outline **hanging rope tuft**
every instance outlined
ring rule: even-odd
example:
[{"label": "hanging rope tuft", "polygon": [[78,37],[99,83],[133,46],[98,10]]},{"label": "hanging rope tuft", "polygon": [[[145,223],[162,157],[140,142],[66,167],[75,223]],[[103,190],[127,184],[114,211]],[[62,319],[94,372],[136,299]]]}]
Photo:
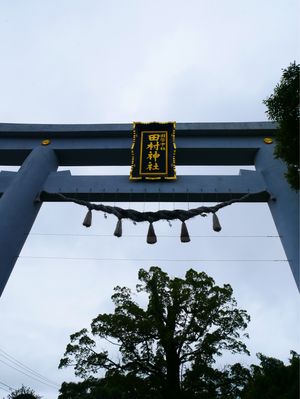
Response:
[{"label": "hanging rope tuft", "polygon": [[220,232],[222,228],[220,224],[219,220],[216,214],[217,213],[213,213],[213,230],[217,232]]},{"label": "hanging rope tuft", "polygon": [[157,242],[157,238],[154,230],[153,223],[162,220],[167,220],[171,227],[171,220],[175,220],[177,219],[182,221],[180,241],[183,242],[189,242],[190,238],[185,221],[197,216],[206,217],[208,213],[213,213],[213,230],[217,232],[221,231],[221,226],[218,218],[216,214],[217,211],[234,203],[242,202],[252,197],[262,194],[270,196],[266,191],[255,193],[249,193],[241,197],[220,203],[210,207],[202,206],[197,208],[186,210],[179,209],[171,210],[159,210],[155,212],[140,212],[133,209],[124,209],[119,207],[100,204],[94,204],[84,200],[81,200],[66,196],[60,193],[52,193],[44,192],[48,196],[52,196],[57,200],[69,201],[88,208],[88,212],[84,220],[83,225],[90,228],[92,221],[92,210],[95,210],[104,212],[104,218],[108,214],[112,214],[118,218],[118,220],[114,235],[118,237],[122,237],[122,219],[129,219],[133,221],[133,223],[148,222],[150,223],[148,231],[147,240],[148,244],[153,244]]},{"label": "hanging rope tuft", "polygon": [[123,236],[122,235],[122,220],[120,219],[119,218],[114,232],[114,236],[119,237]]},{"label": "hanging rope tuft", "polygon": [[182,221],[181,230],[181,234],[180,238],[181,242],[189,242],[191,241],[190,238],[187,227],[185,221]]},{"label": "hanging rope tuft", "polygon": [[92,223],[92,213],[91,209],[89,209],[82,224],[83,224],[83,226],[87,227],[91,227]]},{"label": "hanging rope tuft", "polygon": [[157,242],[157,238],[154,230],[153,224],[154,223],[150,222],[147,236],[147,243],[150,244],[155,244]]}]

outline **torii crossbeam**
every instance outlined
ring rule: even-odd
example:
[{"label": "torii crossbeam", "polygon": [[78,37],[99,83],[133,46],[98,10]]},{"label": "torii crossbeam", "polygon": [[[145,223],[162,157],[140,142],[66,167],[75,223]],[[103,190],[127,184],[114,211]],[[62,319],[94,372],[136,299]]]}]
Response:
[{"label": "torii crossbeam", "polygon": [[127,176],[72,176],[69,171],[57,172],[58,166],[119,166],[130,165],[130,150],[132,142],[132,124],[67,125],[25,124],[0,124],[0,165],[22,165],[18,172],[0,171],[0,296],[2,293],[41,206],[42,202],[58,200],[53,194],[58,193],[90,201],[140,201],[183,201],[207,202],[224,201],[234,198],[239,198],[248,193],[261,193],[250,197],[249,201],[267,202],[269,206],[297,285],[299,289],[299,195],[289,187],[284,177],[285,168],[283,163],[273,157],[274,144],[267,144],[265,138],[272,138],[276,129],[276,124],[269,122],[253,122],[249,123],[177,123],[176,130],[176,165],[255,165],[255,171],[241,170],[239,176],[178,176],[177,180],[165,182],[131,182]]}]

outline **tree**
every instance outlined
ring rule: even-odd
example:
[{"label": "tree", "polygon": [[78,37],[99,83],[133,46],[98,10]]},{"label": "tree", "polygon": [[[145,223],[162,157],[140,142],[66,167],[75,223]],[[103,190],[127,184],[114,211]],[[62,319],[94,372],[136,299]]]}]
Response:
[{"label": "tree", "polygon": [[149,399],[157,399],[162,397],[157,395],[157,390],[149,384],[149,380],[143,379],[131,374],[125,375],[115,371],[114,373],[103,378],[98,378],[90,377],[80,382],[75,383],[73,382],[68,383],[64,382],[61,387],[58,399]]},{"label": "tree", "polygon": [[260,353],[257,355],[260,361],[260,365],[252,365],[251,370],[250,377],[242,395],[243,399],[299,399],[299,355],[295,352],[291,350],[291,357],[287,366],[280,360],[270,357],[265,356]]},{"label": "tree", "polygon": [[185,386],[185,390],[188,394],[188,398],[203,399],[219,399],[217,398],[235,399],[240,398],[250,375],[250,371],[238,363],[233,365],[224,367],[223,370],[219,370],[209,365],[201,364],[202,365],[197,364],[192,370],[189,370],[187,377],[184,382]]},{"label": "tree", "polygon": [[286,177],[292,188],[299,191],[299,121],[300,117],[299,102],[299,81],[300,65],[293,61],[288,68],[284,69],[280,83],[276,85],[273,94],[262,102],[269,108],[266,112],[270,120],[278,121],[278,128],[275,137],[275,147],[274,154],[276,158],[280,158],[286,163],[287,167]]},{"label": "tree", "polygon": [[[99,314],[91,323],[91,334],[86,328],[72,334],[63,358],[60,362],[59,367],[73,366],[76,375],[86,379],[92,376],[98,376],[101,369],[106,370],[106,378],[115,375],[122,376],[126,379],[131,378],[142,379],[148,390],[152,387],[155,391],[151,392],[151,398],[184,398],[190,392],[189,385],[199,380],[205,381],[206,375],[211,372],[216,356],[221,356],[224,350],[234,353],[248,353],[246,346],[242,339],[246,334],[242,333],[250,319],[245,310],[238,309],[231,286],[226,284],[222,287],[216,286],[214,280],[203,272],[199,273],[191,269],[187,271],[184,278],[171,278],[158,267],[151,267],[149,272],[140,269],[138,276],[141,283],[136,286],[137,293],[146,293],[148,300],[147,308],[140,307],[133,299],[133,294],[129,288],[117,286],[112,297],[115,307],[114,314]],[[96,338],[105,339],[119,347],[119,359],[115,359],[104,350],[98,352]],[[216,398],[220,389],[215,385]]]},{"label": "tree", "polygon": [[7,399],[41,399],[41,396],[38,395],[31,389],[22,385],[22,387],[18,389],[13,391],[9,394]]}]

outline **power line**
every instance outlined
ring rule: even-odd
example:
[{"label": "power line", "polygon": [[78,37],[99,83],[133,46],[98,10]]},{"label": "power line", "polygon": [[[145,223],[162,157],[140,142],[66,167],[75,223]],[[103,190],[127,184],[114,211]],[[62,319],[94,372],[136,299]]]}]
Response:
[{"label": "power line", "polygon": [[49,387],[57,389],[57,386],[55,386],[51,384],[45,382],[39,379],[38,378],[31,375],[11,365],[0,359],[0,362],[9,367],[25,375],[30,378],[35,380],[42,384],[49,386]]},{"label": "power line", "polygon": [[6,384],[1,381],[0,380],[0,384],[1,384],[7,387],[8,388],[14,390],[12,389],[15,389],[10,386]]},{"label": "power line", "polygon": [[72,257],[50,256],[29,256],[23,255],[25,256],[19,256],[20,259],[36,259],[59,260],[79,260],[90,261],[88,260],[97,261],[145,261],[149,262],[149,261],[153,262],[157,261],[164,262],[162,261],[169,262],[288,262],[288,259],[164,259],[156,258],[158,259],[151,258],[153,259],[133,258],[107,258],[85,257]]},{"label": "power line", "polygon": [[[222,235],[190,235],[191,238],[279,238],[282,236],[276,235]],[[85,237],[111,237],[111,234],[86,234],[66,233],[32,233],[29,235],[36,236],[56,236]],[[134,238],[140,237],[144,237],[144,235],[138,235],[133,234],[127,235],[123,234],[123,237]],[[159,238],[164,237],[177,238],[177,236],[175,235],[159,235]]]},{"label": "power line", "polygon": [[13,388],[7,384],[2,382],[1,380],[0,383],[0,384],[4,386],[5,387],[7,387],[5,388],[1,387],[0,385],[0,389],[6,390],[7,392],[11,392],[10,391],[6,389],[7,388],[9,388],[11,390],[15,389]]},{"label": "power line", "polygon": [[8,389],[1,386],[0,385],[0,389],[6,392],[10,393],[10,389],[9,391]]},{"label": "power line", "polygon": [[0,347],[0,356],[3,356],[5,359],[14,364],[18,367],[25,370],[31,374],[32,374],[39,378],[44,380],[46,382],[56,386],[59,387],[59,386],[56,382],[52,381],[46,377],[32,369],[9,354],[2,349]]}]

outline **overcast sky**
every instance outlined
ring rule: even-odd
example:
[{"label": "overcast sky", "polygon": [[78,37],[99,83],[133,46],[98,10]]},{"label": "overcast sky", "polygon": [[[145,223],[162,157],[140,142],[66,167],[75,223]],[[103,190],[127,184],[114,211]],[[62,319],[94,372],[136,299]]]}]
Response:
[{"label": "overcast sky", "polygon": [[[0,0],[0,122],[37,123],[110,123],[155,120],[185,122],[266,121],[263,99],[270,95],[284,68],[299,57],[299,2],[295,0],[185,0],[118,0]],[[174,222],[171,229],[165,221],[155,224],[158,242],[154,247],[145,243],[147,225],[135,226],[129,222],[124,222],[124,237],[118,239],[112,236],[116,221],[114,217],[104,219],[102,214],[95,215],[93,226],[88,230],[81,225],[86,210],[73,204],[44,204],[0,301],[0,397],[7,395],[1,388],[30,386],[45,398],[57,399],[57,390],[32,379],[8,366],[18,367],[10,361],[6,353],[60,385],[62,381],[75,380],[72,370],[56,370],[71,333],[87,326],[97,314],[112,311],[110,296],[115,285],[136,286],[138,268],[159,265],[173,276],[183,276],[188,267],[206,271],[218,284],[231,283],[239,306],[248,310],[251,317],[248,346],[251,352],[251,358],[237,356],[236,360],[247,364],[256,361],[255,353],[260,352],[287,361],[291,348],[299,352],[299,296],[275,227],[266,204],[238,204],[222,210],[219,215],[224,229],[219,235],[213,235],[210,218],[189,221],[188,225],[192,239],[191,243],[179,244],[179,223]],[[79,169],[72,173],[129,174],[129,168]],[[215,174],[238,174],[238,168],[204,168],[200,173]],[[139,210],[147,209],[158,210],[159,204],[129,204]],[[187,209],[188,204],[168,203],[159,206]],[[178,168],[178,173],[196,173],[200,171]],[[220,364],[234,360],[226,355]],[[229,259],[246,261],[212,261]]]}]

